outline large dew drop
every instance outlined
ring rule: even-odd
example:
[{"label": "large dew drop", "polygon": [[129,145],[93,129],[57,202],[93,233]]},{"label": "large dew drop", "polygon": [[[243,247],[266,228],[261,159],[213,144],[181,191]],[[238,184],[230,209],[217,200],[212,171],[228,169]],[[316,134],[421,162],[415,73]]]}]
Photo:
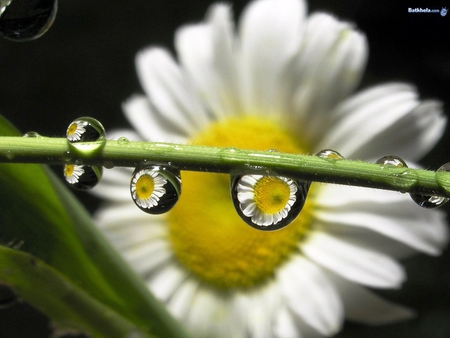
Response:
[{"label": "large dew drop", "polygon": [[98,184],[101,179],[103,171],[103,167],[83,165],[68,164],[64,166],[64,175],[67,183],[73,188],[77,190],[83,190],[83,191],[91,189]]},{"label": "large dew drop", "polygon": [[301,211],[305,203],[310,185],[310,182],[306,182],[278,176],[271,176],[255,174],[248,175],[231,175],[231,197],[236,210],[240,217],[249,225],[259,230],[272,231],[281,229],[292,223],[297,217]]},{"label": "large dew drop", "polygon": [[66,136],[69,143],[69,148],[74,154],[84,156],[94,155],[102,150],[106,142],[106,131],[102,124],[94,118],[90,117],[80,117],[69,124],[69,125],[66,131]]},{"label": "large dew drop", "polygon": [[56,16],[57,8],[57,0],[14,0],[12,1],[2,1],[0,11],[0,35],[10,40],[17,41],[27,41],[35,39],[43,35],[51,26]]},{"label": "large dew drop", "polygon": [[130,191],[133,200],[138,207],[145,212],[151,214],[161,214],[166,212],[173,208],[180,198],[181,192],[181,178],[179,170],[173,167],[161,165],[148,165],[137,167],[134,172],[130,184]]}]

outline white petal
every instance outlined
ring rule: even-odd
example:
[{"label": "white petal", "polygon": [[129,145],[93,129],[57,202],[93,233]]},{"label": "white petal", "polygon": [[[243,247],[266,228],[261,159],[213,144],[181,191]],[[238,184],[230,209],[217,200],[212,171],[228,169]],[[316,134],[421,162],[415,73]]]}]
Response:
[{"label": "white petal", "polygon": [[278,287],[275,283],[270,283],[259,288],[239,294],[236,298],[236,303],[238,310],[238,315],[245,320],[248,332],[251,337],[265,338],[269,338],[273,336],[273,325],[274,319],[278,311],[280,304],[280,291]]},{"label": "white petal", "polygon": [[391,153],[407,159],[416,160],[420,159],[434,147],[443,134],[447,123],[447,117],[443,115],[442,104],[437,101],[423,101],[417,107],[385,129],[377,134],[372,136],[372,139],[358,149],[353,155],[354,158],[366,158],[371,155],[374,160],[381,154]]},{"label": "white petal", "polygon": [[245,337],[244,332],[241,326],[239,326],[239,322],[232,310],[232,305],[233,299],[227,293],[214,292],[208,288],[204,287],[200,287],[197,291],[193,298],[189,312],[186,319],[188,327],[192,328],[195,336],[202,337],[216,337],[220,338],[237,337]]},{"label": "white petal", "polygon": [[409,319],[415,316],[414,311],[400,305],[394,304],[381,298],[368,290],[358,285],[348,281],[334,274],[330,273],[328,275],[333,282],[341,296],[343,301],[346,315],[346,319],[372,325],[377,325],[386,324],[401,320]]},{"label": "white petal", "polygon": [[202,129],[211,122],[200,100],[193,89],[191,83],[182,69],[176,63],[166,50],[158,48],[149,48],[138,53],[136,60],[139,78],[144,89],[160,115],[161,119],[167,120],[167,124],[177,128],[182,135],[187,137]]},{"label": "white petal", "polygon": [[360,247],[351,242],[348,242],[341,238],[331,236],[326,233],[319,231],[313,231],[301,245],[301,250],[312,260],[319,264],[352,281],[372,287],[385,288],[399,288],[406,278],[405,273],[401,265],[392,259],[387,255]]},{"label": "white petal", "polygon": [[231,9],[229,5],[223,4],[212,5],[207,16],[207,23],[185,26],[178,30],[175,37],[175,44],[181,63],[198,88],[199,94],[208,104],[213,114],[219,118],[236,114],[239,110],[236,62],[234,52],[234,35]]},{"label": "white petal", "polygon": [[[370,95],[362,93],[367,98],[358,105],[354,104],[351,99],[337,108],[336,114],[340,119],[335,121],[333,125],[319,146],[320,149],[326,148],[339,149],[339,152],[348,158],[356,158],[355,156],[361,148],[371,143],[373,139],[377,134],[381,133],[408,114],[419,105],[418,96],[414,88],[398,84],[390,84],[392,85],[379,86],[368,90]],[[391,149],[386,149],[379,154],[363,154],[364,158],[381,157],[387,153],[391,153]]]},{"label": "white petal", "polygon": [[181,284],[187,277],[187,273],[181,269],[177,262],[173,261],[163,266],[154,277],[147,282],[147,284],[157,298],[164,302],[165,302],[174,294]]},{"label": "white petal", "polygon": [[323,335],[331,335],[337,332],[341,329],[344,314],[340,298],[335,289],[320,267],[301,256],[296,256],[283,267],[279,269],[278,276],[284,297],[290,308],[306,322]]},{"label": "white petal", "polygon": [[131,124],[139,133],[142,139],[154,142],[164,142],[185,143],[188,139],[180,133],[178,129],[168,121],[162,117],[151,105],[149,101],[145,96],[139,95],[135,95],[122,104],[122,108],[128,120]]},{"label": "white petal", "polygon": [[281,306],[276,316],[276,321],[274,325],[274,333],[277,338],[301,338],[302,336],[300,329],[295,325],[294,315],[292,314],[286,306]]},{"label": "white petal", "polygon": [[293,106],[294,117],[298,122],[307,127],[305,131],[305,137],[312,143],[317,143],[330,126],[332,108],[351,93],[358,84],[367,60],[367,41],[363,34],[354,30],[351,24],[339,21],[327,14],[318,13],[312,15],[308,20],[304,42],[298,58],[294,64],[296,76]]},{"label": "white petal", "polygon": [[191,278],[188,277],[179,287],[177,290],[174,290],[174,295],[168,300],[167,306],[170,311],[175,317],[184,321],[192,305],[192,300],[199,287],[199,283],[197,279]]},{"label": "white petal", "polygon": [[94,189],[90,191],[92,194],[104,199],[116,202],[129,202],[131,198],[130,191],[130,182],[133,170],[129,168],[118,167],[111,169],[104,169],[102,179],[99,183]]},{"label": "white petal", "polygon": [[315,217],[320,221],[333,224],[340,224],[369,229],[406,244],[417,250],[433,255],[439,255],[448,240],[448,232],[444,213],[438,210],[427,210],[419,207],[411,200],[409,196],[394,192],[379,190],[370,190],[362,188],[330,185],[322,186],[316,200],[317,206]]},{"label": "white petal", "polygon": [[145,278],[151,275],[157,267],[162,266],[168,262],[173,255],[172,250],[166,239],[155,240],[141,245],[137,245],[123,252],[124,257],[137,272]]},{"label": "white petal", "polygon": [[252,2],[247,6],[242,16],[239,29],[241,38],[241,50],[242,92],[246,111],[251,113],[266,114],[277,114],[286,109],[287,97],[292,92],[287,88],[288,84],[283,77],[286,73],[286,68],[298,49],[302,40],[305,21],[306,4],[302,1],[296,0],[261,0]]}]

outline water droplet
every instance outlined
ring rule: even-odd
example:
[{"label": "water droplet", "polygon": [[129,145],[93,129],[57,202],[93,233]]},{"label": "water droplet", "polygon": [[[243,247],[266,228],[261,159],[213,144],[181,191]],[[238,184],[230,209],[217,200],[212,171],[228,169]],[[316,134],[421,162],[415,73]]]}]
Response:
[{"label": "water droplet", "polygon": [[6,150],[5,155],[7,159],[12,160],[14,158],[14,154],[9,150]]},{"label": "water droplet", "polygon": [[51,26],[56,16],[57,8],[57,0],[16,0],[12,1],[8,1],[6,5],[2,9],[3,12],[0,17],[0,35],[10,40],[17,41],[27,41],[35,39],[43,35]]},{"label": "water droplet", "polygon": [[408,168],[408,167],[405,161],[399,157],[394,155],[387,155],[382,157],[375,162],[377,164],[381,164],[383,167],[387,165],[388,166],[394,166],[400,168]]},{"label": "water droplet", "polygon": [[68,138],[70,148],[76,153],[87,155],[94,154],[102,150],[106,142],[106,133],[102,124],[97,120],[91,117],[81,117],[72,122],[67,129],[66,134],[67,140]]},{"label": "water droplet", "polygon": [[138,207],[145,212],[151,214],[160,214],[168,211],[175,206],[181,195],[181,181],[180,172],[177,168],[161,165],[148,165],[137,167],[133,173],[130,185],[130,191],[133,200]]},{"label": "water droplet", "polygon": [[66,134],[67,139],[72,143],[81,142],[91,142],[106,138],[106,134],[105,130],[103,126],[99,121],[94,118],[90,117],[80,117],[72,122],[67,129]]},{"label": "water droplet", "polygon": [[311,183],[279,176],[270,176],[255,174],[247,175],[231,175],[231,194],[234,206],[240,217],[249,225],[259,230],[271,231],[281,229],[287,226],[296,219],[303,207],[306,200],[308,191]]},{"label": "water droplet", "polygon": [[121,137],[117,140],[119,144],[125,144],[129,143],[129,140],[125,137]]},{"label": "water droplet", "polygon": [[26,133],[22,136],[24,137],[35,138],[42,137],[41,135],[36,132],[32,131]]},{"label": "water droplet", "polygon": [[344,159],[344,157],[338,152],[334,150],[330,149],[325,149],[320,151],[315,155],[322,158],[331,159]]},{"label": "water droplet", "polygon": [[108,168],[106,169],[110,169],[114,168],[114,163],[110,161],[106,161],[103,163],[103,167]]},{"label": "water droplet", "polygon": [[67,182],[71,187],[77,190],[88,190],[94,187],[101,179],[103,170],[102,167],[96,166],[80,165],[72,164],[68,164],[64,166],[64,175]]},{"label": "water droplet", "polygon": [[[445,197],[428,195],[416,194],[411,193],[410,195],[414,202],[423,208],[432,209],[440,207],[447,203],[449,200],[449,198]],[[448,172],[450,171],[450,163],[446,163],[439,168],[436,173],[436,179],[439,184],[439,173]]]}]

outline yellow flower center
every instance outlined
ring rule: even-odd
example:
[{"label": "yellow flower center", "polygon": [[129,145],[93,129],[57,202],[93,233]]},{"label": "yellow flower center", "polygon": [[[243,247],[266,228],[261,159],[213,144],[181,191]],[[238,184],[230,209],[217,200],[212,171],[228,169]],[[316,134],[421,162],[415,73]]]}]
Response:
[{"label": "yellow flower center", "polygon": [[77,123],[72,123],[69,127],[67,131],[67,133],[70,137],[71,136],[76,132],[78,127]]},{"label": "yellow flower center", "polygon": [[263,212],[267,214],[275,214],[283,210],[289,200],[290,194],[290,190],[288,184],[282,180],[276,177],[267,176],[260,179],[256,184],[254,188],[255,197],[255,201],[258,208]]},{"label": "yellow flower center", "polygon": [[144,175],[140,177],[136,183],[136,194],[138,198],[145,200],[150,198],[154,191],[155,185],[154,178],[149,175]]},{"label": "yellow flower center", "polygon": [[65,171],[65,176],[67,177],[71,177],[73,175],[75,167],[75,165],[71,164],[67,164],[69,165],[66,165],[64,169]]},{"label": "yellow flower center", "polygon": [[[311,189],[306,203],[298,218],[288,226],[280,230],[272,232],[260,231],[249,226],[238,215],[231,200],[229,175],[192,172],[182,172],[183,192],[179,202],[168,215],[170,231],[170,242],[179,261],[192,273],[203,281],[222,289],[239,288],[247,288],[263,283],[273,276],[275,271],[293,252],[298,251],[298,246],[310,226],[314,188]],[[276,149],[283,152],[294,153],[306,153],[308,148],[299,138],[272,121],[254,117],[230,119],[213,124],[192,140],[192,144],[260,150]],[[257,203],[262,209],[272,213],[279,211],[286,203],[289,196],[289,190],[286,183],[276,178],[263,178],[256,186],[255,191]]]}]

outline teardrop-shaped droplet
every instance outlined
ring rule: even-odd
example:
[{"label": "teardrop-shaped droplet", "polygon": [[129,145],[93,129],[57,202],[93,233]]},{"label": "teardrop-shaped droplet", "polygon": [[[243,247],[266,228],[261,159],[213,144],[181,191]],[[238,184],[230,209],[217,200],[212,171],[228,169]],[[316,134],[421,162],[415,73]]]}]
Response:
[{"label": "teardrop-shaped droplet", "polygon": [[80,165],[72,164],[66,164],[64,167],[64,175],[67,182],[71,187],[77,190],[81,190],[85,191],[90,189],[97,185],[102,178],[103,168],[99,166]]},{"label": "teardrop-shaped droplet", "polygon": [[271,231],[281,229],[287,226],[296,219],[303,207],[306,200],[308,191],[311,183],[278,176],[270,176],[255,174],[247,175],[231,175],[231,194],[234,206],[237,212],[244,221],[251,226],[259,230]]},{"label": "teardrop-shaped droplet", "polygon": [[344,159],[344,157],[338,152],[334,150],[330,149],[325,149],[320,151],[315,155],[322,158],[333,159]]},{"label": "teardrop-shaped droplet", "polygon": [[69,147],[76,153],[83,155],[89,155],[94,154],[102,150],[106,142],[106,132],[104,127],[97,119],[90,117],[80,117],[72,122],[68,127],[66,133],[67,140],[69,141]]},{"label": "teardrop-shaped droplet", "polygon": [[181,194],[181,179],[179,170],[177,168],[161,165],[147,165],[136,168],[131,179],[130,188],[131,195],[133,200],[138,207],[145,212],[151,214],[161,214],[166,212],[173,208],[179,199]]},{"label": "teardrop-shaped droplet", "polygon": [[376,164],[380,164],[383,166],[387,165],[388,166],[394,166],[400,168],[408,168],[408,166],[404,160],[398,156],[394,155],[387,155],[382,157],[375,162]]},{"label": "teardrop-shaped droplet", "polygon": [[[415,194],[411,193],[410,195],[414,202],[420,206],[424,208],[431,209],[437,208],[442,206],[448,202],[450,198],[439,196],[425,195],[419,194]],[[436,171],[439,172],[443,172],[450,171],[450,163],[447,163],[443,165]]]},{"label": "teardrop-shaped droplet", "polygon": [[35,39],[43,35],[51,26],[56,16],[57,8],[57,0],[14,0],[8,2],[3,8],[3,12],[0,17],[0,35],[10,40],[19,41],[27,41]]}]

